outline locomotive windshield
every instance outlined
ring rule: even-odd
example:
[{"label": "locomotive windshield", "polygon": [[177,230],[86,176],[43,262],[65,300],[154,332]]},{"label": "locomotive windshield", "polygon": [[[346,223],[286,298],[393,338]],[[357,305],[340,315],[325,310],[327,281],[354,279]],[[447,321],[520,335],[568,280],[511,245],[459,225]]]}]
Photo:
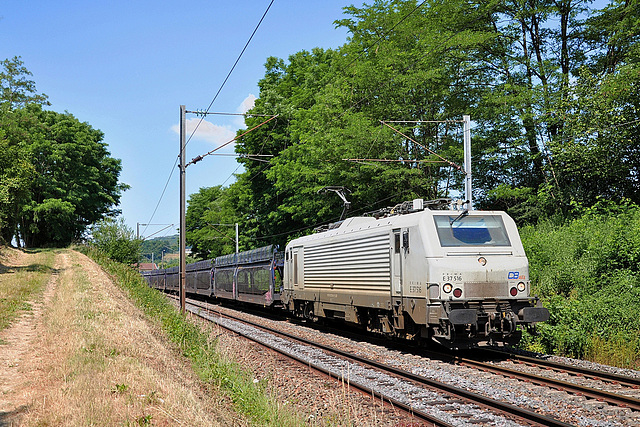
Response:
[{"label": "locomotive windshield", "polygon": [[462,216],[436,215],[434,218],[438,235],[442,247],[486,246],[511,246],[502,218],[498,215],[484,215],[480,216],[474,215]]}]

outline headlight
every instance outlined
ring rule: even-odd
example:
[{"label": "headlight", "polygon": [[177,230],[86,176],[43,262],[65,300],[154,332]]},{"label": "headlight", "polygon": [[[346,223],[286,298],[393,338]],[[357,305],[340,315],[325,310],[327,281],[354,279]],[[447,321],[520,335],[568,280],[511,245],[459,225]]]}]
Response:
[{"label": "headlight", "polygon": [[518,291],[522,292],[525,291],[526,288],[525,283],[521,282],[520,281],[517,285],[517,287]]},{"label": "headlight", "polygon": [[446,293],[450,293],[451,292],[453,288],[451,284],[449,283],[445,283],[443,287],[443,291]]}]

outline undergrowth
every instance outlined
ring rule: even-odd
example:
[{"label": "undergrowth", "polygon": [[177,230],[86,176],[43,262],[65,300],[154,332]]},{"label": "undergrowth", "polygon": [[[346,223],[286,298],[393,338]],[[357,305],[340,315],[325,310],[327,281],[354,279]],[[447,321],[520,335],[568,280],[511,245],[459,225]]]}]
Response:
[{"label": "undergrowth", "polygon": [[550,321],[537,325],[540,335],[536,337],[527,336],[522,344],[529,349],[584,359],[626,368],[640,369],[640,270],[640,209],[632,204],[613,205],[604,203],[586,210],[580,218],[561,224],[546,221],[521,229],[521,235],[530,264],[530,272],[533,283],[533,290],[540,295],[551,316]]},{"label": "undergrowth", "polygon": [[184,356],[190,360],[193,369],[202,381],[209,386],[219,387],[231,398],[237,410],[248,417],[255,425],[272,425],[283,426],[304,424],[293,415],[281,409],[275,399],[266,393],[262,385],[254,383],[252,374],[244,370],[238,364],[223,358],[216,350],[216,341],[211,339],[209,333],[188,320],[159,292],[148,287],[138,272],[126,265],[113,261],[96,249],[85,247],[76,248],[89,256],[102,266],[108,273],[115,277],[117,284],[126,291],[133,302],[153,321],[159,322],[172,342],[176,344]]}]

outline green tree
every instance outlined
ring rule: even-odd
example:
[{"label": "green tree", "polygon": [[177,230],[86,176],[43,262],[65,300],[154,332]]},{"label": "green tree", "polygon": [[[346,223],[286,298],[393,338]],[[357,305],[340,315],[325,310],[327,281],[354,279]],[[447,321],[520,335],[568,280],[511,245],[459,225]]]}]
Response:
[{"label": "green tree", "polygon": [[[18,111],[29,104],[48,105],[47,96],[36,92],[35,82],[29,79],[32,74],[24,65],[19,56],[1,61],[2,69],[0,73],[0,240],[9,243],[17,233],[17,229],[21,208],[29,200],[31,184],[35,176],[35,169],[30,161],[28,151],[22,142],[27,138],[28,128],[34,123]],[[22,127],[18,124],[23,121]]]},{"label": "green tree", "polygon": [[0,73],[0,110],[5,111],[24,107],[29,104],[50,105],[45,94],[38,94],[36,91],[35,82],[28,77],[33,75],[25,66],[20,57],[16,56],[14,58],[2,60],[1,64],[3,69]]},{"label": "green tree", "polygon": [[[277,120],[239,139],[235,149],[240,154],[268,154],[274,156],[267,164],[248,158],[241,159],[246,171],[218,197],[227,218],[237,218],[250,245],[280,242],[339,217],[343,203],[317,194],[327,184],[349,187],[353,213],[361,213],[415,197],[436,198],[462,190],[462,133],[460,123],[393,123],[401,134],[381,125],[381,121],[459,120],[468,113],[474,122],[472,147],[475,197],[480,207],[506,209],[522,222],[535,222],[542,216],[571,213],[576,205],[589,205],[601,196],[637,198],[631,194],[638,189],[636,161],[637,98],[634,55],[637,50],[638,9],[634,2],[618,1],[600,11],[591,11],[587,0],[428,1],[402,0],[377,0],[368,6],[344,8],[346,17],[335,23],[349,30],[349,39],[340,49],[303,51],[290,55],[287,61],[269,57],[253,114],[279,114]],[[259,123],[263,117],[248,117],[245,123],[249,129]],[[622,155],[616,159],[607,149],[613,145]],[[587,137],[584,130],[597,127],[602,131]],[[596,127],[598,118],[607,120]],[[387,160],[381,162],[354,159]]]},{"label": "green tree", "polygon": [[235,209],[230,206],[228,199],[230,191],[219,186],[206,188],[201,188],[198,193],[190,195],[186,215],[187,228],[185,237],[188,245],[191,245],[193,255],[200,258],[212,258],[221,255],[235,252],[235,228],[224,224],[233,224],[237,222],[235,215]]},{"label": "green tree", "polygon": [[[111,157],[103,138],[102,132],[93,128],[87,123],[82,123],[68,113],[63,114],[42,110],[40,106],[32,104],[17,112],[25,117],[32,119],[35,123],[23,129],[28,136],[21,144],[28,153],[35,170],[35,177],[30,189],[30,200],[23,207],[20,213],[20,235],[26,246],[33,247],[55,244],[68,244],[75,239],[80,238],[87,226],[107,216],[118,213],[112,209],[118,204],[122,191],[128,187],[117,182],[121,169],[121,161]],[[59,200],[67,203],[64,210],[57,209],[49,213],[58,212],[66,218],[69,214],[68,205],[73,207],[72,219],[56,225],[60,235],[53,239],[50,233],[43,228],[39,208],[42,204],[51,204],[51,200]]]},{"label": "green tree", "polygon": [[135,238],[135,232],[125,224],[124,218],[120,217],[116,219],[112,218],[106,218],[99,221],[91,228],[91,235],[90,242],[112,259],[125,264],[132,265],[139,261],[140,255],[141,240]]}]

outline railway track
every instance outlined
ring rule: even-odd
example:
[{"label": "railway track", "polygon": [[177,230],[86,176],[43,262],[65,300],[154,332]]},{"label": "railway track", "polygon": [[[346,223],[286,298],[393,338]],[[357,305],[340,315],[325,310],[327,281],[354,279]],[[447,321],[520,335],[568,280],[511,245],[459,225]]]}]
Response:
[{"label": "railway track", "polygon": [[[634,389],[640,389],[640,378],[631,377],[609,372],[565,364],[544,359],[510,353],[506,353],[508,356],[508,360],[514,363],[519,364],[537,367],[561,373],[565,373],[577,377],[582,377],[620,385]],[[494,354],[501,355],[506,355],[502,352],[487,350]]]},{"label": "railway track", "polygon": [[565,426],[570,425],[554,418],[546,416],[460,388],[362,357],[319,343],[261,325],[212,310],[211,304],[190,300],[187,309],[191,312],[282,354],[329,376],[345,382],[369,395],[385,401],[407,412],[411,416],[429,424],[438,426],[486,424]]},{"label": "railway track", "polygon": [[[534,374],[508,368],[491,363],[457,356],[452,356],[453,362],[463,366],[473,367],[482,371],[496,374],[534,384],[597,400],[609,404],[631,409],[635,411],[640,411],[640,399],[591,387],[589,387],[543,375]],[[622,376],[616,374],[573,366],[527,357],[509,354],[509,359],[538,368],[543,371],[549,369],[554,371],[587,378],[598,381],[606,381],[634,389],[640,387],[640,379]]]}]

